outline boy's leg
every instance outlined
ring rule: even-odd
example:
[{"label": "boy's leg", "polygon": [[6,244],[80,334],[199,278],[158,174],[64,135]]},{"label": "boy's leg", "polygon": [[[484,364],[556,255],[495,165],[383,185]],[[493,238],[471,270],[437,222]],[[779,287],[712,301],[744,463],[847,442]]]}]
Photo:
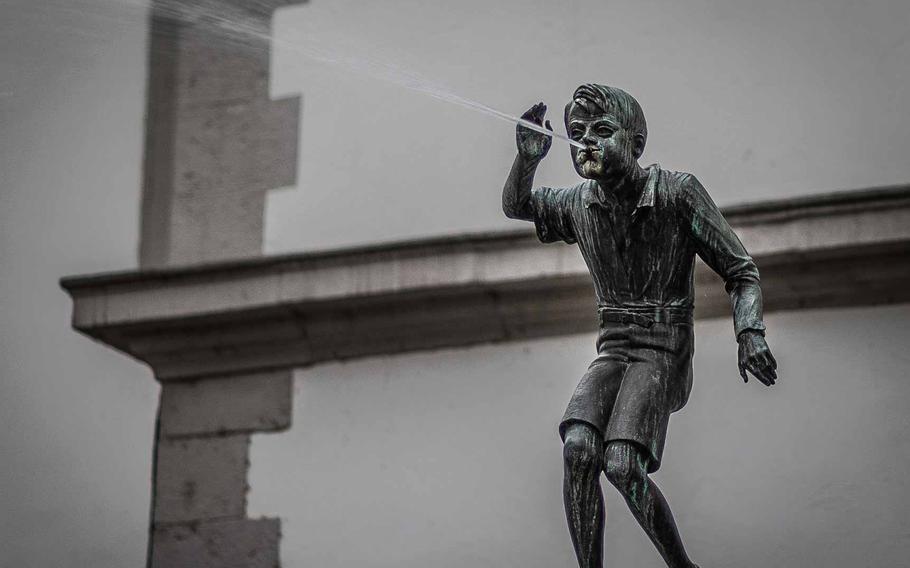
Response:
[{"label": "boy's leg", "polygon": [[589,424],[582,422],[572,422],[566,430],[564,437],[564,502],[568,526],[580,568],[602,568],[604,517],[604,505],[600,482],[600,476],[603,469],[603,435]]},{"label": "boy's leg", "polygon": [[648,477],[647,470],[649,454],[636,443],[624,440],[609,441],[605,452],[604,467],[607,478],[621,492],[635,517],[670,568],[698,568],[687,556],[670,509],[663,495]]}]

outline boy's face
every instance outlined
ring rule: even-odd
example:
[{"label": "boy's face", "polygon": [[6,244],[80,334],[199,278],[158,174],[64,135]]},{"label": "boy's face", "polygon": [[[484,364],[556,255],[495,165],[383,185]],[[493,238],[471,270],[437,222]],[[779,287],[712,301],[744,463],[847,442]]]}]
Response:
[{"label": "boy's face", "polygon": [[584,178],[602,181],[619,181],[632,171],[637,160],[634,147],[634,141],[629,131],[622,127],[618,118],[611,114],[589,115],[582,107],[573,104],[567,117],[566,129],[570,138],[585,145],[584,150],[571,146],[571,154],[574,166],[579,175]]}]

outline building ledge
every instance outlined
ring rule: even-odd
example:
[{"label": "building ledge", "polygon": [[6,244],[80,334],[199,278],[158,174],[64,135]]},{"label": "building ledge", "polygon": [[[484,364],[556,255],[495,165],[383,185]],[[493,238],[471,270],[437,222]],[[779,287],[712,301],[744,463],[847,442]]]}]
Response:
[{"label": "building ledge", "polygon": [[[529,230],[438,238],[313,253],[274,256],[198,265],[64,278],[61,283],[74,300],[73,326],[81,332],[150,364],[160,381],[310,365],[325,361],[583,332],[595,329],[593,293],[589,274],[575,246],[540,244]],[[728,207],[723,211],[760,267],[767,311],[818,307],[870,305],[910,301],[910,185]],[[729,301],[718,278],[700,263],[697,270],[697,317],[713,317],[729,313]]]}]

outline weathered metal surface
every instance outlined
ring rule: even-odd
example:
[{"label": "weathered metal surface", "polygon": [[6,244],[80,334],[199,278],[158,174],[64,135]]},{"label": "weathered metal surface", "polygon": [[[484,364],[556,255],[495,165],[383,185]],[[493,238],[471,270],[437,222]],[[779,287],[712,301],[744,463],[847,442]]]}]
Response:
[{"label": "weathered metal surface", "polygon": [[[670,414],[685,406],[692,384],[694,269],[696,256],[722,278],[731,301],[741,376],[748,381],[747,372],[769,387],[775,383],[777,364],[766,342],[761,284],[755,263],[707,192],[690,173],[664,171],[657,164],[644,169],[638,162],[646,144],[647,128],[643,109],[629,93],[611,86],[588,84],[578,87],[565,109],[566,132],[582,147],[571,149],[575,170],[586,181],[571,187],[533,189],[533,171],[548,152],[550,142],[541,134],[519,125],[516,132],[517,155],[503,189],[503,211],[509,218],[533,221],[540,241],[577,244],[592,277],[600,315],[597,356],[579,382],[560,425],[566,456],[563,496],[569,530],[580,568],[601,568],[604,519],[603,498],[599,481],[601,470],[623,496],[637,521],[670,568],[697,568],[687,554],[668,503],[647,475],[659,468]],[[524,119],[543,125],[546,106],[541,102],[525,112]]]}]

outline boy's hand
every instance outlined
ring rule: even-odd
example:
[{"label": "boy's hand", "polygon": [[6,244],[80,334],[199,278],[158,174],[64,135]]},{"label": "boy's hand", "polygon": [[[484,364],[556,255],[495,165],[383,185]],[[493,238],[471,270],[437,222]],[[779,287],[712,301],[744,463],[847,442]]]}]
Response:
[{"label": "boy's hand", "polygon": [[771,353],[764,336],[760,332],[747,330],[741,333],[738,338],[739,347],[738,356],[740,374],[744,381],[748,382],[747,371],[753,375],[760,381],[767,386],[775,384],[777,377],[776,371],[777,365],[776,361]]},{"label": "boy's hand", "polygon": [[[552,142],[552,137],[532,130],[519,124],[516,130],[516,139],[518,151],[523,158],[532,162],[538,162],[544,158],[548,152]],[[547,109],[546,105],[542,101],[532,107],[521,116],[522,119],[541,125]],[[545,124],[546,128],[552,131],[549,120]]]}]

